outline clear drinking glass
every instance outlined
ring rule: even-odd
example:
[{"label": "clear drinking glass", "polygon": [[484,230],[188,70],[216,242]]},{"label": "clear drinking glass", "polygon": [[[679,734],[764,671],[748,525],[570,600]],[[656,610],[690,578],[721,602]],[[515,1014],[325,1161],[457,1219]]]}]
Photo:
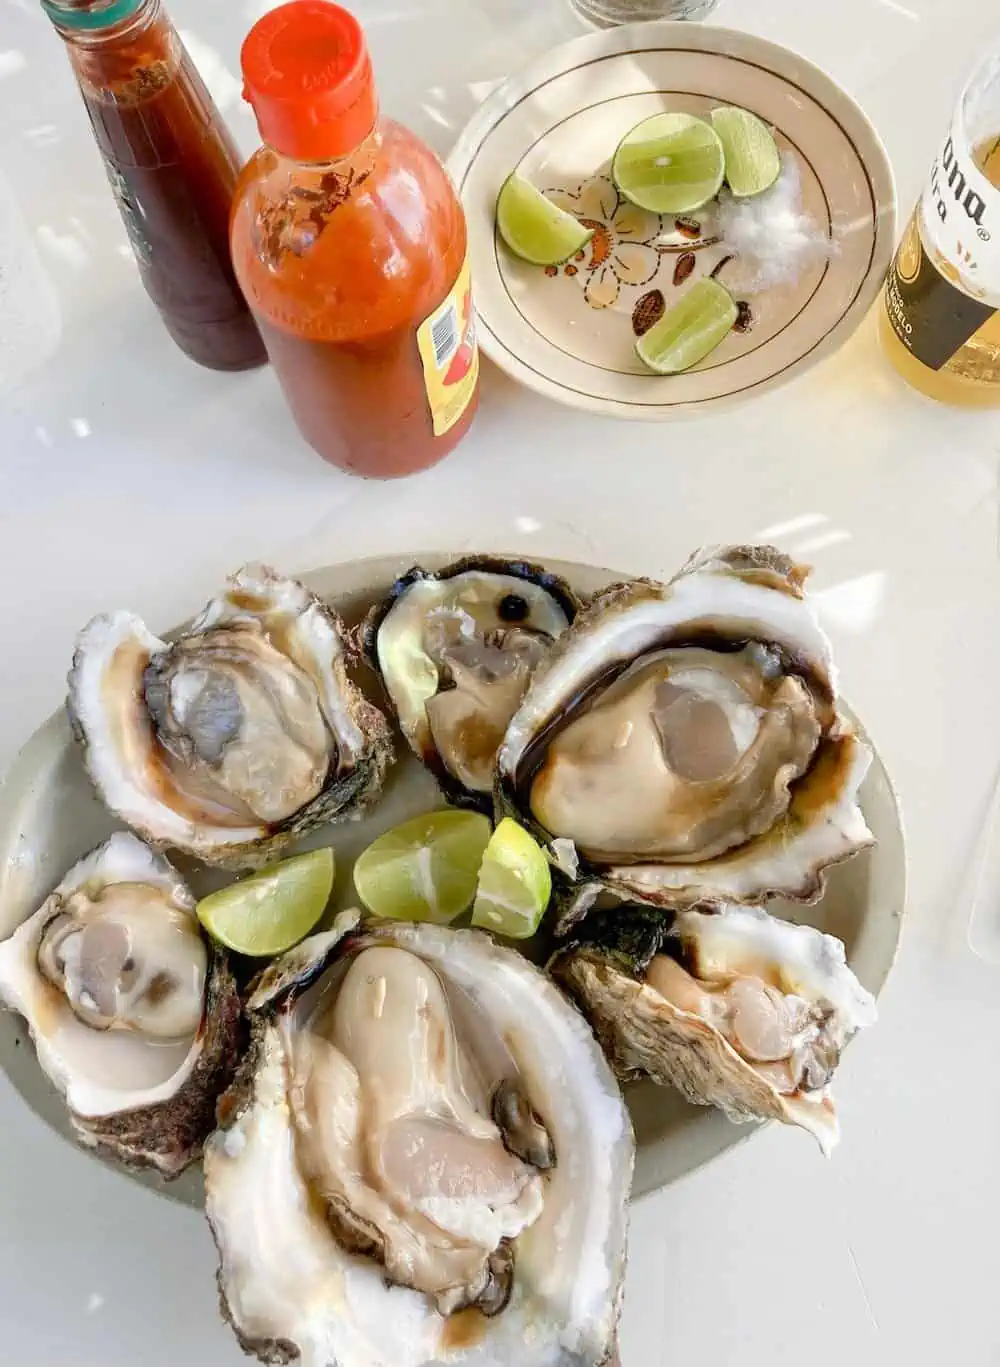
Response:
[{"label": "clear drinking glass", "polygon": [[571,5],[583,18],[600,27],[606,27],[640,21],[669,19],[686,20],[702,20],[716,7],[718,0],[570,0]]}]

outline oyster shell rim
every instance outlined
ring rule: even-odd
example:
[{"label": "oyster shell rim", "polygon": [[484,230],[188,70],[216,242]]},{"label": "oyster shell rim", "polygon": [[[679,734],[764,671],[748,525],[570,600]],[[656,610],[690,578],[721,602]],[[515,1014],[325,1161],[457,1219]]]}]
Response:
[{"label": "oyster shell rim", "polygon": [[[212,1137],[212,1144],[225,1150],[225,1136],[257,1103],[256,1078],[275,1035],[275,1015],[294,1009],[298,995],[309,990],[336,961],[339,952],[375,942],[397,943],[419,957],[421,938],[461,937],[462,942],[476,944],[484,955],[510,955],[518,962],[518,969],[535,978],[579,1020],[585,1038],[591,1034],[585,1018],[546,970],[483,930],[403,922],[368,917],[354,907],[338,914],[331,930],[313,935],[264,968],[248,986],[247,1001],[257,1000],[256,1009],[246,1011],[250,1019],[250,1041],[229,1091],[220,1099],[217,1131]],[[625,1127],[615,1144],[623,1146],[625,1193],[621,1213],[621,1247],[609,1298],[610,1318],[602,1358],[592,1367],[606,1367],[616,1361],[617,1333],[621,1313],[628,1256],[629,1205],[636,1146],[633,1125],[625,1100],[616,1088]],[[207,1172],[205,1214],[219,1261],[216,1280],[221,1316],[235,1335],[243,1351],[269,1364],[284,1366],[300,1357],[298,1347],[290,1339],[258,1337],[241,1330],[224,1284],[225,1256],[219,1230],[212,1214]],[[613,1067],[596,1039],[591,1041],[598,1072],[617,1082]]]},{"label": "oyster shell rim", "polygon": [[[723,549],[732,552],[746,552],[749,548],[745,546],[703,548],[692,554],[678,573],[670,579],[658,580],[645,575],[630,579],[616,579],[588,597],[570,627],[576,636],[600,624],[606,614],[639,605],[645,600],[667,601],[666,593],[678,583],[697,573],[711,574],[719,572],[712,569],[714,552]],[[837,673],[829,643],[817,624],[816,630],[822,641],[818,662],[823,668],[815,670],[798,661],[776,641],[772,642],[789,665],[789,671],[804,678],[822,705],[821,718],[827,730],[836,720]],[[703,643],[703,639],[716,640],[723,634],[717,631],[679,635],[675,638],[657,642],[656,648]],[[542,684],[560,661],[559,656],[565,652],[566,640],[563,636],[560,646],[537,669],[532,681],[532,687]],[[781,592],[798,601],[806,601],[804,592],[792,593],[754,578],[747,581],[755,586]],[[533,724],[535,735],[542,734],[554,722],[551,713]],[[585,696],[591,687],[608,683],[607,669],[600,676],[588,679],[583,690]],[[526,740],[514,760],[514,766],[520,763],[531,742]],[[760,546],[751,549],[773,550],[780,559],[790,560],[774,547]],[[746,632],[729,635],[731,641],[747,641]],[[642,654],[650,654],[652,647],[643,646]],[[621,658],[631,661],[637,656],[630,654]],[[510,748],[505,738],[504,751]],[[498,756],[498,770],[503,767]]]},{"label": "oyster shell rim", "polygon": [[364,659],[378,680],[382,695],[382,700],[409,749],[431,774],[447,802],[451,805],[492,815],[495,802],[492,793],[476,793],[464,786],[441,761],[435,749],[430,755],[421,754],[403,733],[394,701],[380,665],[378,655],[378,634],[390,612],[414,584],[428,580],[446,580],[468,572],[504,575],[536,584],[551,595],[572,624],[584,609],[587,600],[576,592],[560,573],[546,569],[541,563],[522,557],[505,557],[499,554],[467,554],[455,560],[450,560],[437,570],[427,569],[421,562],[429,557],[419,557],[408,570],[396,577],[389,589],[369,610],[356,629],[358,647]]},{"label": "oyster shell rim", "polygon": [[[565,935],[586,912],[591,901],[588,886],[607,890],[623,899],[678,909],[714,899],[751,903],[780,898],[811,903],[824,895],[827,870],[861,852],[875,842],[856,797],[872,760],[871,748],[840,709],[833,649],[808,601],[804,587],[811,570],[772,545],[735,544],[703,547],[692,553],[672,579],[661,581],[646,577],[616,581],[594,593],[534,676],[529,691],[498,752],[494,785],[494,809],[499,816],[514,816],[548,848],[553,838],[529,810],[520,781],[520,768],[567,715],[557,692],[539,707],[531,694],[540,691],[579,638],[602,627],[610,618],[648,603],[670,604],[676,586],[695,575],[734,575],[742,584],[780,594],[802,604],[803,625],[813,639],[814,655],[792,652],[777,633],[768,637],[789,673],[802,678],[814,698],[822,730],[819,745],[805,774],[792,785],[792,801],[787,812],[767,831],[711,859],[686,863],[656,860],[619,866],[591,861],[577,851],[579,867],[572,884],[582,895],[568,898],[555,926],[556,937]],[[760,880],[741,891],[727,886],[657,884],[653,876],[642,877],[642,870],[705,870],[737,866],[743,852],[764,849],[780,830],[795,826],[796,802],[808,804],[818,758],[821,763],[838,761],[847,770],[843,788],[826,807],[828,816],[815,830],[833,830],[833,849],[805,859],[794,878]],[[612,682],[631,663],[666,646],[703,645],[719,639],[742,643],[755,638],[733,627],[742,620],[736,615],[713,624],[704,617],[680,618],[696,629],[680,631],[669,623],[634,650],[612,642],[601,670],[579,668],[572,706],[578,707]],[[522,713],[529,713],[533,701],[539,714],[518,724]],[[560,861],[553,861],[564,878]]]},{"label": "oyster shell rim", "polygon": [[195,902],[184,879],[164,855],[131,831],[116,831],[75,861],[36,909],[2,943],[7,943],[35,921],[33,943],[37,944],[53,914],[59,914],[55,899],[73,886],[67,881],[87,864],[128,843],[149,856],[151,865],[164,877],[172,879],[191,901],[189,910],[208,953],[202,1021],[192,1041],[192,1050],[198,1046],[194,1059],[174,1093],[163,1100],[87,1116],[72,1107],[65,1088],[45,1069],[37,1052],[35,1022],[18,1008],[0,998],[0,1014],[8,1014],[22,1021],[30,1039],[35,1064],[48,1089],[58,1097],[67,1116],[73,1138],[82,1147],[131,1171],[152,1170],[169,1183],[201,1158],[204,1144],[215,1127],[217,1102],[234,1080],[244,1041],[244,1012],[238,988],[227,954],[206,935],[195,918]]},{"label": "oyster shell rim", "polygon": [[[96,623],[111,623],[123,610],[97,614],[78,631],[68,676],[65,709],[76,744],[96,796],[112,816],[157,851],[176,851],[210,865],[231,871],[252,870],[263,866],[301,835],[321,825],[348,819],[377,801],[396,756],[392,728],[385,714],[371,702],[350,674],[359,657],[354,637],[336,608],[296,576],[282,575],[266,564],[249,561],[226,578],[225,584],[198,613],[162,636],[155,636],[137,614],[126,613],[152,640],[167,647],[193,631],[209,610],[251,573],[267,583],[291,584],[305,592],[309,608],[316,608],[333,633],[341,652],[334,664],[337,687],[343,694],[345,706],[362,736],[362,749],[344,774],[328,777],[319,793],[285,821],[257,827],[261,833],[241,842],[199,843],[197,839],[182,843],[155,833],[147,824],[130,819],[109,804],[95,770],[89,737],[75,700],[86,661],[82,638]],[[208,832],[221,829],[206,825]]]},{"label": "oyster shell rim", "polygon": [[[655,1086],[673,1088],[691,1104],[718,1108],[735,1125],[775,1120],[811,1133],[827,1158],[840,1140],[839,1120],[831,1089],[833,1077],[811,1097],[801,1093],[784,1094],[743,1057],[718,1028],[709,1021],[665,998],[641,976],[672,935],[677,912],[669,909],[637,906],[639,926],[615,931],[613,910],[603,912],[607,924],[591,922],[594,938],[561,944],[550,957],[546,968],[586,1017],[621,1084],[649,1079]],[[797,937],[811,932],[809,943],[827,956],[819,966],[834,990],[818,999],[846,1012],[841,1018],[843,1033],[833,1071],[839,1068],[844,1051],[856,1035],[877,1021],[876,995],[864,988],[846,959],[846,945],[836,937],[808,923],[788,922],[765,906],[707,901],[685,910],[725,918],[727,912],[751,914],[780,934],[790,927]],[[845,1003],[844,986],[851,988],[849,1005]]]},{"label": "oyster shell rim", "polygon": [[[743,1125],[772,1120],[797,1125],[777,1089],[758,1073],[708,1022],[673,1005],[608,961],[583,949],[572,955],[565,966],[555,965],[556,978],[581,1010],[588,999],[582,993],[593,990],[595,981],[621,1002],[643,1008],[644,1023],[686,1027],[693,1037],[685,1043],[697,1052],[716,1051],[724,1061],[727,1072],[739,1078],[759,1109],[699,1094],[686,1080],[659,1070],[655,1064],[638,1062],[631,1043],[626,1045],[619,1032],[612,1032],[601,1018],[595,1022],[590,1008],[584,1012],[622,1084],[648,1079],[658,1086],[675,1088],[690,1104],[717,1108],[734,1124]],[[839,1131],[834,1113],[833,1118],[833,1144]]]},{"label": "oyster shell rim", "polygon": [[[34,868],[52,881],[81,851],[105,838],[112,824],[88,789],[70,789],[88,839],[84,844],[65,828],[65,797],[60,797],[56,812],[61,824],[50,828],[48,810],[39,806],[38,785],[41,780],[62,791],[69,776],[75,786],[82,771],[64,708],[55,708],[23,742],[10,761],[6,785],[0,789],[0,835],[6,836],[6,861],[0,861],[0,915],[4,933],[10,933],[24,914],[24,889],[33,885],[16,859],[22,837],[11,845],[13,832],[21,832],[32,850],[51,829],[64,856],[56,869],[43,857]],[[866,870],[859,894],[862,914],[848,941],[867,985],[881,994],[898,954],[907,904],[906,819],[878,732],[864,725],[848,697],[841,704],[844,715],[874,752],[873,764],[862,790],[862,804],[878,840],[877,852],[863,854],[856,867]],[[734,1127],[706,1110],[687,1128],[676,1113],[662,1115],[651,1083],[631,1093],[630,1103],[640,1134],[634,1201],[706,1166],[753,1135],[752,1127]],[[408,552],[374,555],[338,563],[315,564],[298,575],[309,588],[338,609],[352,631],[392,581],[416,560],[432,568],[455,559],[458,552],[418,546]],[[0,1063],[28,1111],[63,1140],[71,1140],[61,1104],[57,1113],[37,1068],[18,1017],[0,1017],[8,1032],[0,1038]],[[623,577],[623,569],[552,556],[546,562],[570,583],[583,600]],[[155,1176],[118,1167],[117,1171],[159,1195],[200,1211],[202,1207],[200,1176],[194,1168],[176,1183],[164,1184]],[[405,749],[401,788],[417,790],[426,807],[423,772]],[[845,885],[843,871],[833,870],[831,905],[839,903]],[[36,906],[46,888],[31,895]]]}]

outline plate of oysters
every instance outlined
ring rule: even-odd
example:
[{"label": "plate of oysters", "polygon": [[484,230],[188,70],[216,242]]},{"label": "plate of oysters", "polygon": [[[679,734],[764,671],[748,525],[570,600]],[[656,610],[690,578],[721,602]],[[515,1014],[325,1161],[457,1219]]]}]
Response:
[{"label": "plate of oysters", "polygon": [[[331,567],[294,579],[257,564],[240,570],[190,623],[160,637],[124,608],[97,617],[81,630],[69,669],[67,706],[26,743],[0,797],[0,1066],[42,1121],[165,1196],[203,1208],[218,1252],[222,1311],[247,1353],[307,1367],[422,1367],[449,1362],[601,1367],[614,1353],[631,1199],[677,1179],[774,1119],[832,1151],[839,1134],[832,1082],[847,1042],[870,1026],[898,945],[906,860],[893,787],[862,726],[839,697],[832,653],[805,591],[807,570],[770,546],[701,549],[668,582],[629,579],[592,566],[485,556],[404,556]],[[301,937],[273,952],[234,952],[232,906],[264,919],[289,867],[314,850],[334,872]],[[482,859],[463,893],[440,847],[410,848],[399,834],[430,814],[426,829],[482,829]],[[497,885],[496,842],[519,853]]]}]

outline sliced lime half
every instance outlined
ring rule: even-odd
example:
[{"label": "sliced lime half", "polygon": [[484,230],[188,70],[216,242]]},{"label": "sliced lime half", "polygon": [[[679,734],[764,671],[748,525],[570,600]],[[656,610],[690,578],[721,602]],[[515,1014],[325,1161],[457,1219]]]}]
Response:
[{"label": "sliced lime half", "polygon": [[706,278],[696,282],[636,344],[636,353],[650,369],[662,374],[675,374],[689,369],[710,354],[730,331],[738,316],[738,308],[728,292],[714,279]]},{"label": "sliced lime half", "polygon": [[712,125],[722,142],[725,158],[725,178],[733,195],[742,198],[756,195],[771,187],[778,178],[781,168],[780,154],[772,132],[756,115],[738,107],[722,107],[712,110]]},{"label": "sliced lime half", "polygon": [[248,956],[261,957],[279,954],[295,945],[313,930],[328,904],[333,885],[335,862],[332,848],[323,848],[279,862],[204,898],[197,904],[197,915],[202,925],[213,938],[232,950]]},{"label": "sliced lime half", "polygon": [[479,883],[472,916],[473,925],[513,938],[527,938],[536,932],[550,900],[552,887],[550,866],[540,845],[514,820],[505,817],[497,827],[487,847],[479,874]]},{"label": "sliced lime half", "polygon": [[718,194],[724,179],[725,157],[719,136],[709,122],[686,113],[666,112],[646,119],[634,127],[619,144],[612,166],[613,179],[623,195],[638,206],[655,213],[682,214],[697,210]]},{"label": "sliced lime half", "polygon": [[523,177],[515,172],[504,183],[497,201],[496,212],[497,227],[504,242],[515,255],[530,263],[544,266],[562,264],[581,250],[593,238],[593,229],[586,228],[571,214],[561,209]]},{"label": "sliced lime half", "polygon": [[380,836],[359,857],[354,868],[355,890],[368,910],[380,917],[447,924],[467,910],[475,897],[479,868],[490,837],[490,821],[478,813],[438,809],[407,821]]}]

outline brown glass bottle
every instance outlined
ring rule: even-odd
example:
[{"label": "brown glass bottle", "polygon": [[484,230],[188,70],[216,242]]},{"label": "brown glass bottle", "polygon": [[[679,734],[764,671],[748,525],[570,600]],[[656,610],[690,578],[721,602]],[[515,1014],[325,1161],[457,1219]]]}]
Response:
[{"label": "brown glass bottle", "polygon": [[217,370],[241,370],[264,364],[267,354],[236,280],[229,252],[229,213],[241,161],[217,109],[159,0],[43,0],[43,5],[66,45],[145,287],[175,343],[194,361]]}]

